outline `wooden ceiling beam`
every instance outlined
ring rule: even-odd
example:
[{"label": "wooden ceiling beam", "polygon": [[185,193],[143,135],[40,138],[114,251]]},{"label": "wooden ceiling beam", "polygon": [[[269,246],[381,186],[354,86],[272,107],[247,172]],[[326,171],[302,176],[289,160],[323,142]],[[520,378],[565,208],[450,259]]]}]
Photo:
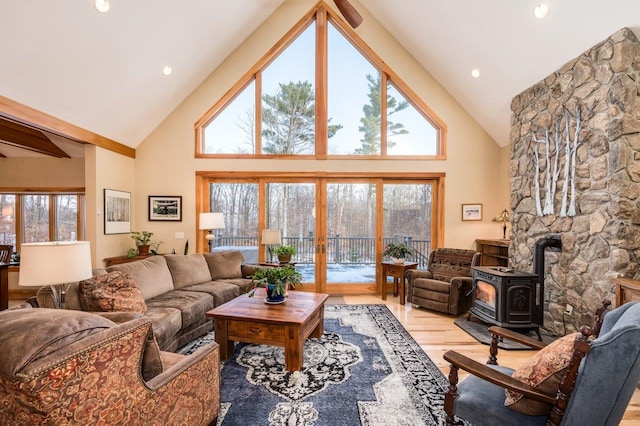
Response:
[{"label": "wooden ceiling beam", "polygon": [[0,142],[16,147],[25,149],[42,154],[49,155],[58,158],[71,158],[68,154],[56,145],[44,134],[40,131],[0,118]]},{"label": "wooden ceiling beam", "polygon": [[135,158],[135,149],[120,143],[84,129],[62,120],[0,95],[0,117],[22,124],[29,127],[52,133],[59,136],[79,142],[92,144],[111,151],[133,158]]}]

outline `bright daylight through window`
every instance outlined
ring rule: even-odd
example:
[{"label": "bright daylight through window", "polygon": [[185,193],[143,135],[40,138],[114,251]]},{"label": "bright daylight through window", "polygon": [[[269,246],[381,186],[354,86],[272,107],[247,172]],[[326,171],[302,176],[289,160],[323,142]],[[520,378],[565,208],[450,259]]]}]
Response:
[{"label": "bright daylight through window", "polygon": [[[237,90],[214,106],[200,121],[202,129],[197,147],[199,153],[206,155],[262,155],[311,156],[315,155],[365,157],[369,158],[392,156],[396,157],[439,156],[442,151],[444,125],[429,114],[430,110],[403,83],[394,80],[378,57],[364,46],[356,47],[357,36],[346,37],[335,20],[330,17],[329,24],[320,27],[328,31],[317,31],[314,20],[287,45],[288,40],[282,40],[278,46],[287,46],[262,68],[255,71],[244,84],[239,82]],[[326,37],[327,57],[322,59],[316,51],[316,37]],[[326,81],[327,94],[318,92],[315,86],[317,80]],[[316,111],[327,111],[327,115],[319,115]],[[322,9],[317,13],[328,13]],[[326,62],[328,66],[317,66]],[[325,134],[326,140],[320,140]]]}]

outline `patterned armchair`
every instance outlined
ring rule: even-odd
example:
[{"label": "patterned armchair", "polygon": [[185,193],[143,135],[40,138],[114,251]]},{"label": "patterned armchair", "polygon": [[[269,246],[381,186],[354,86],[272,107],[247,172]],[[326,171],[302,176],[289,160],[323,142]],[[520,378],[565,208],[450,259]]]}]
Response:
[{"label": "patterned armchair", "polygon": [[467,311],[471,304],[471,287],[472,283],[471,272],[471,267],[479,265],[481,254],[471,250],[459,249],[439,248],[433,250],[429,256],[427,270],[411,270],[406,273],[409,281],[408,301],[414,305],[453,315],[458,315]]},{"label": "patterned armchair", "polygon": [[111,317],[117,321],[125,321],[119,324],[102,316],[84,312],[39,308],[27,308],[0,311],[0,347],[4,348],[0,355],[0,425],[39,424],[49,425],[94,424],[158,425],[171,424],[206,425],[215,420],[219,412],[219,352],[217,343],[211,343],[189,356],[159,351],[151,330],[151,321],[136,314],[118,313]]}]

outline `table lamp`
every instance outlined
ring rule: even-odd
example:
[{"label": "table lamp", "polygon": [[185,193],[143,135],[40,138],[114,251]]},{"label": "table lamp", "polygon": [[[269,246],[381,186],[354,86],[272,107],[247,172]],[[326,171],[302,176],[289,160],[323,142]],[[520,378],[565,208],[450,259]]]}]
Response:
[{"label": "table lamp", "polygon": [[498,222],[503,224],[503,239],[507,240],[506,239],[506,234],[507,224],[510,220],[510,216],[508,211],[506,210],[508,209],[504,209],[498,216],[493,219],[493,221]]},{"label": "table lamp", "polygon": [[30,243],[21,244],[20,259],[19,286],[32,287],[51,286],[53,300],[56,307],[60,309],[64,308],[66,291],[71,283],[92,277],[92,270],[90,244],[88,241],[74,241],[72,242],[52,242]]},{"label": "table lamp", "polygon": [[262,234],[261,243],[267,245],[267,247],[269,258],[269,262],[273,262],[272,249],[272,244],[281,244],[281,229],[263,229]]},{"label": "table lamp", "polygon": [[205,238],[206,238],[209,249],[211,253],[212,243],[216,236],[212,233],[212,230],[217,229],[224,229],[225,227],[223,213],[217,212],[205,212],[199,214],[199,230],[208,230],[208,233]]}]

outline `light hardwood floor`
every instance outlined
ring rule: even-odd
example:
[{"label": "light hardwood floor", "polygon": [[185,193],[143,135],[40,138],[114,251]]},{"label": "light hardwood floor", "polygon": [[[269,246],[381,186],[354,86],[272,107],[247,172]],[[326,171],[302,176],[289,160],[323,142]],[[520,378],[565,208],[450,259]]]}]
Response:
[{"label": "light hardwood floor", "polygon": [[[488,346],[480,343],[453,323],[454,317],[419,308],[413,308],[411,304],[399,305],[397,297],[389,296],[385,302],[377,295],[344,295],[344,301],[348,304],[379,304],[384,303],[409,332],[412,336],[444,374],[448,375],[449,367],[442,357],[443,353],[451,349],[464,354],[482,363],[486,362],[489,353]],[[536,351],[512,350],[499,350],[498,360],[500,364],[516,368],[525,360],[531,357]],[[632,398],[621,423],[622,426],[640,425],[640,389],[637,389]],[[460,380],[467,376],[460,369]]]},{"label": "light hardwood floor", "polygon": [[[480,343],[454,324],[454,317],[419,308],[413,308],[411,304],[399,305],[398,298],[389,295],[385,302],[378,295],[346,295],[342,297],[346,304],[385,304],[439,368],[447,377],[449,370],[448,364],[442,358],[443,353],[450,349],[455,350],[480,362],[486,362],[488,355],[488,346]],[[500,350],[498,357],[500,364],[516,368],[525,360],[532,356],[536,352],[520,350],[513,351]],[[640,425],[640,389],[637,389],[632,398],[620,425],[625,426]],[[24,301],[10,299],[10,306],[18,305]],[[460,379],[466,378],[466,373],[460,370]]]}]

